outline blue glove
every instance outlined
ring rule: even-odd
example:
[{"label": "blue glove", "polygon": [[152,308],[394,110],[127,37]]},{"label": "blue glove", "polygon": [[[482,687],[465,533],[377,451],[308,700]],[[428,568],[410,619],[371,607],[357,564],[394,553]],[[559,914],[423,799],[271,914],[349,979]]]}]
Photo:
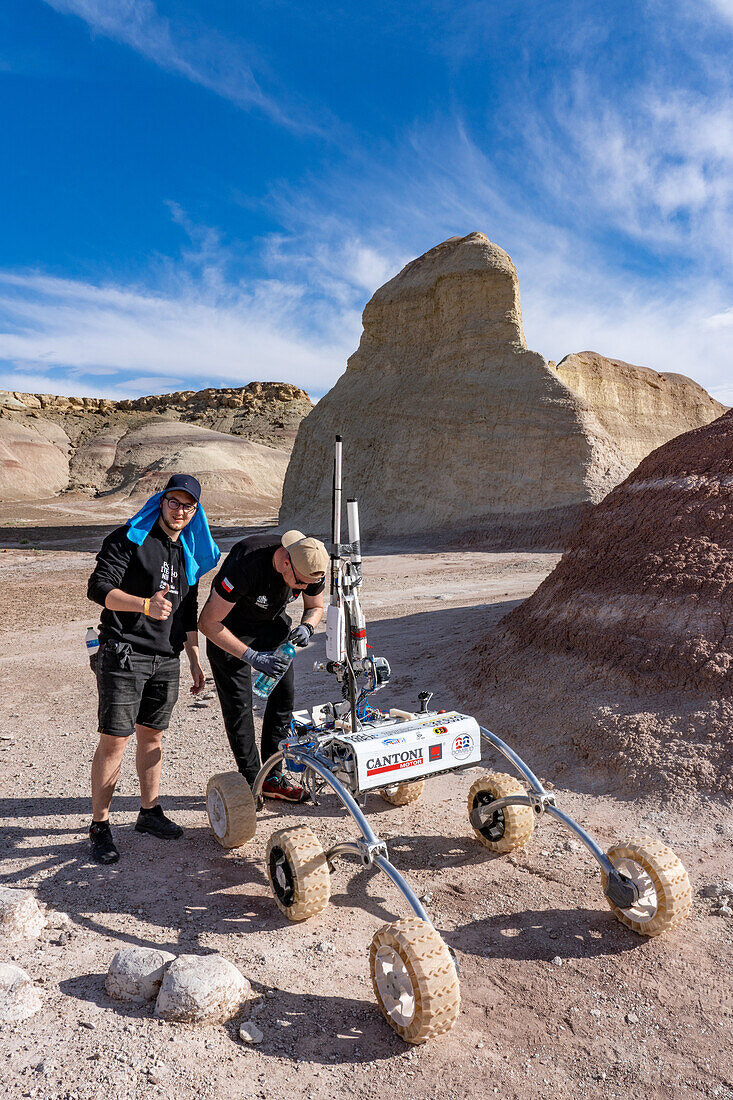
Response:
[{"label": "blue glove", "polygon": [[283,675],[291,663],[287,657],[274,651],[259,652],[250,647],[246,650],[241,659],[257,671],[273,677],[279,677]]},{"label": "blue glove", "polygon": [[314,633],[314,628],[308,623],[304,622],[290,632],[287,640],[294,645],[303,648],[307,647]]}]

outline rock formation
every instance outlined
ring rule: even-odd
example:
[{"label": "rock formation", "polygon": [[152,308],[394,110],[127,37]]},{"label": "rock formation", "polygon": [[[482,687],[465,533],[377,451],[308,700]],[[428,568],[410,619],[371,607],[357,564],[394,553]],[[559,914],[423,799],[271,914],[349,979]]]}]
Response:
[{"label": "rock formation", "polygon": [[[602,499],[648,451],[676,433],[713,419],[723,409],[693,382],[602,359],[590,353],[571,357],[554,370],[540,354],[528,350],[524,339],[516,271],[508,255],[479,232],[446,241],[415,260],[375,293],[364,310],[362,339],[344,374],[300,426],[284,487],[281,522],[322,533],[328,529],[334,434],[343,435],[347,494],[357,496],[369,534],[479,532],[498,541],[558,543],[592,504]],[[633,418],[664,406],[664,416],[650,416],[630,449]],[[653,378],[671,379],[654,390],[656,404],[647,397]]]},{"label": "rock formation", "polygon": [[105,981],[105,989],[110,998],[127,1003],[141,1005],[156,999],[167,967],[175,960],[174,955],[162,949],[134,946],[120,949],[111,961]]},{"label": "rock formation", "polygon": [[208,506],[243,516],[268,518],[276,514],[289,453],[300,420],[312,407],[308,394],[289,384],[255,382],[241,389],[193,391],[127,401],[0,392],[0,501],[46,499],[69,488],[139,497],[161,488],[172,471],[195,471],[206,488]]},{"label": "rock formation", "polygon": [[7,1024],[14,1024],[31,1016],[42,1007],[41,999],[28,974],[21,968],[11,963],[0,962],[0,1025]]},{"label": "rock formation", "polygon": [[185,1023],[218,1023],[229,1019],[238,1013],[251,994],[251,984],[233,964],[218,954],[204,956],[182,955],[169,965],[164,975],[156,1003],[155,1015],[167,1020]]},{"label": "rock formation", "polygon": [[644,459],[636,470],[588,515],[558,566],[529,599],[502,621],[498,637],[475,648],[467,664],[466,692],[489,699],[490,720],[499,734],[545,754],[552,746],[559,760],[568,753],[620,775],[624,786],[682,791],[733,792],[733,426],[733,410],[710,424],[675,438]]},{"label": "rock formation", "polygon": [[8,941],[37,938],[46,926],[47,922],[32,891],[10,887],[0,886],[0,944],[7,946]]},{"label": "rock formation", "polygon": [[606,358],[593,352],[586,351],[566,356],[555,368],[558,377],[592,408],[601,426],[619,446],[627,465],[625,473],[630,473],[646,455],[666,441],[695,427],[704,425],[722,414],[724,408],[693,380],[675,373],[659,373],[648,368]]}]

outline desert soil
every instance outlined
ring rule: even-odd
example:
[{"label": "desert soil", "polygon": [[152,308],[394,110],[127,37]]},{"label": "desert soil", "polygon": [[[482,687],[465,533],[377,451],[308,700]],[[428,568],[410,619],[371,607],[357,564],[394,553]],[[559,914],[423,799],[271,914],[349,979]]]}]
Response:
[{"label": "desert soil", "polygon": [[[367,807],[371,821],[418,895],[433,895],[426,908],[459,960],[463,1008],[453,1031],[419,1048],[404,1045],[378,1013],[368,974],[368,946],[376,929],[408,911],[387,877],[340,861],[332,878],[332,902],[321,915],[293,926],[276,910],[262,861],[268,836],[283,823],[310,823],[326,847],[357,829],[330,798],[317,807],[265,806],[254,842],[229,854],[216,844],[207,824],[203,795],[209,775],[233,767],[215,695],[195,703],[184,688],[165,745],[162,805],[186,830],[181,841],[165,843],[132,830],[139,803],[131,746],[112,811],[122,861],[110,869],[87,859],[88,771],[95,744],[95,690],[84,650],[85,626],[97,620],[84,588],[103,529],[47,530],[4,531],[0,558],[0,681],[1,881],[35,890],[40,901],[72,918],[68,933],[49,928],[38,941],[10,945],[10,955],[42,989],[43,1010],[0,1034],[5,1096],[83,1100],[134,1097],[199,1098],[288,1097],[320,1100],[345,1094],[381,1098],[548,1097],[731,1097],[731,922],[698,894],[702,886],[733,877],[728,860],[733,823],[724,803],[691,799],[686,807],[624,797],[624,791],[573,783],[573,765],[557,776],[557,802],[591,830],[604,847],[634,833],[651,833],[671,844],[689,869],[695,896],[693,911],[683,928],[655,939],[639,937],[616,922],[603,899],[597,867],[556,824],[543,820],[525,851],[495,858],[472,837],[465,797],[479,770],[430,780],[419,802],[396,808],[372,795]],[[557,561],[557,555],[380,547],[365,560],[364,600],[373,650],[391,661],[394,680],[373,702],[415,709],[420,689],[435,691],[434,706],[475,709],[451,690],[451,670],[463,651],[535,588]],[[115,951],[126,945],[160,946],[177,954],[219,952],[242,969],[257,997],[238,1019],[222,1026],[187,1027],[156,1021],[150,1008],[123,1008],[105,995],[104,976]],[[312,666],[325,653],[322,631],[297,658],[298,707],[338,697],[335,680]],[[251,1011],[265,1038],[256,1046],[241,1043],[237,1028]],[[487,751],[483,769],[509,770]],[[516,729],[513,746],[522,752],[522,729]]]}]

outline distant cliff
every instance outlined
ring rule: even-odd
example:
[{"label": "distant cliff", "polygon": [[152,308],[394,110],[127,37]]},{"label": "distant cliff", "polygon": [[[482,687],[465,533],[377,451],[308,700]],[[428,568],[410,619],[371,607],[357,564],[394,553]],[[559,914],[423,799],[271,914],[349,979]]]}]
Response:
[{"label": "distant cliff", "polygon": [[135,494],[157,490],[172,472],[186,469],[207,482],[210,492],[254,497],[274,515],[277,509],[285,467],[300,422],[313,408],[306,392],[288,383],[254,382],[244,387],[183,392],[119,401],[0,391],[0,500],[37,499],[76,489]]}]

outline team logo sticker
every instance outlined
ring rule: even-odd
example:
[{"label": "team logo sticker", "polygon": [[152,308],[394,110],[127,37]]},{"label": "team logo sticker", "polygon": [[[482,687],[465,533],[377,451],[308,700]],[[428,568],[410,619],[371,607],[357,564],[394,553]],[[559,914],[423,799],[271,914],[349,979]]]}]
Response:
[{"label": "team logo sticker", "polygon": [[429,746],[429,760],[434,761],[442,759],[442,744],[434,744]]},{"label": "team logo sticker", "polygon": [[447,733],[447,726],[438,726],[433,728],[433,733],[439,736]]},{"label": "team logo sticker", "polygon": [[405,743],[406,738],[400,737],[382,739],[382,744],[389,745],[393,745],[398,744]]},{"label": "team logo sticker", "polygon": [[459,760],[465,759],[470,755],[473,750],[473,737],[469,734],[464,734],[454,738],[452,746],[452,753],[453,757]]}]

